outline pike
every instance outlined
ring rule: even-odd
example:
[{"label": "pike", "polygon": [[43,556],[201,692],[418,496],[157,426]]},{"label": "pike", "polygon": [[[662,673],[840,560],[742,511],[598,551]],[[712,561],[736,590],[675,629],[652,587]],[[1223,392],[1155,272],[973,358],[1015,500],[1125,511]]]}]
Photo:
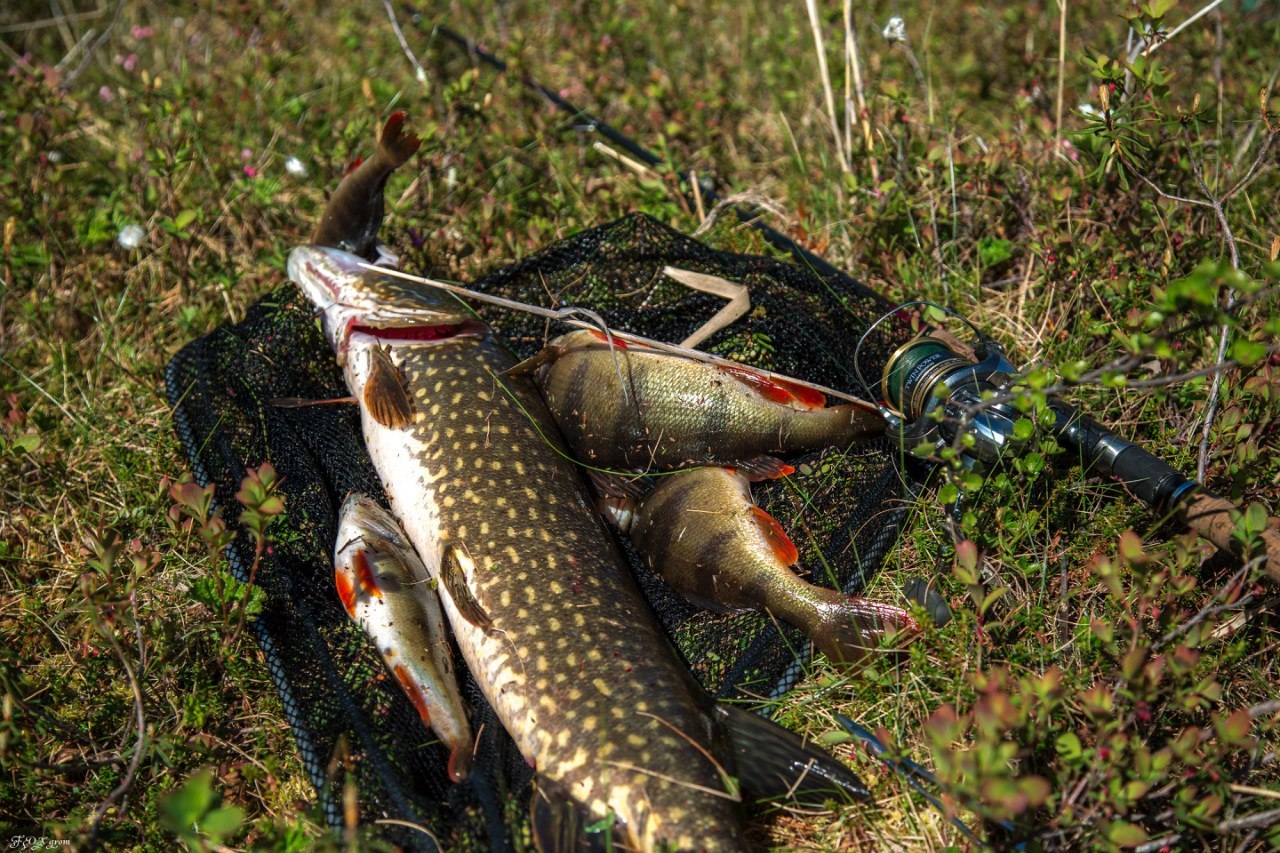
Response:
[{"label": "pike", "polygon": [[696,685],[668,643],[604,523],[592,508],[587,489],[536,389],[527,377],[499,378],[517,362],[464,306],[442,294],[360,266],[359,256],[330,247],[302,246],[289,255],[288,273],[319,310],[325,335],[359,404],[365,443],[398,519],[441,592],[442,603],[463,657],[525,760],[537,771],[537,789],[531,808],[535,841],[542,850],[574,850],[592,826],[611,825],[614,839],[634,850],[744,851],[739,788],[761,797],[788,797],[798,788],[865,799],[869,792],[850,770],[785,730],[741,708],[717,705]]},{"label": "pike", "polygon": [[448,774],[455,782],[466,778],[471,764],[472,733],[459,691],[441,609],[428,572],[393,517],[367,495],[351,493],[340,510],[334,560],[336,589],[348,615],[369,634],[398,684],[412,702],[425,725],[429,726],[449,749]]},{"label": "pike", "polygon": [[749,479],[739,472],[721,467],[703,467],[661,478],[654,490],[639,499],[602,499],[603,508],[629,536],[644,560],[656,573],[691,602],[713,610],[763,610],[801,629],[834,663],[854,666],[880,646],[883,638],[895,632],[915,633],[919,625],[901,608],[843,594],[804,581],[791,568],[797,561],[800,553],[777,520],[752,502]]}]

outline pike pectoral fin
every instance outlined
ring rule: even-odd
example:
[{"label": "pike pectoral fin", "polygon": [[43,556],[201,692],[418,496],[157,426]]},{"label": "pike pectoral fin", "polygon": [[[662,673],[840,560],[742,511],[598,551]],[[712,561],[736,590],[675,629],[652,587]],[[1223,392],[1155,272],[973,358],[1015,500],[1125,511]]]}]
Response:
[{"label": "pike pectoral fin", "polygon": [[728,737],[740,783],[747,793],[758,799],[789,800],[818,804],[833,797],[864,801],[870,798],[869,791],[856,774],[828,754],[805,744],[799,736],[758,715],[739,706],[716,704],[715,712]]},{"label": "pike pectoral fin", "polygon": [[499,375],[503,377],[510,377],[531,375],[540,367],[558,358],[563,352],[562,348],[553,344],[549,344],[532,356],[503,371]]},{"label": "pike pectoral fin", "polygon": [[467,582],[467,567],[474,568],[468,555],[456,548],[448,547],[444,555],[441,566],[441,581],[459,613],[467,622],[481,629],[488,628],[492,623],[492,619],[472,594]]},{"label": "pike pectoral fin", "polygon": [[541,780],[535,780],[530,806],[531,828],[535,847],[541,853],[601,853],[617,848],[621,839],[608,837],[614,832],[610,827],[589,831],[581,808],[555,785]]},{"label": "pike pectoral fin", "polygon": [[391,429],[402,429],[412,424],[413,410],[412,403],[399,371],[384,350],[376,346],[370,352],[371,362],[370,371],[363,393],[363,401],[370,414],[378,424]]}]

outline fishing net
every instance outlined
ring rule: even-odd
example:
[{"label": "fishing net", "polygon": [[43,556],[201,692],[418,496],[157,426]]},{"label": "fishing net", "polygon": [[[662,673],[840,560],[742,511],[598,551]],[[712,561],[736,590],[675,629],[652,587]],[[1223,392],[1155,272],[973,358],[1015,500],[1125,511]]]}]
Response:
[{"label": "fishing net", "polygon": [[[167,386],[179,434],[198,483],[217,485],[217,495],[233,495],[246,468],[270,460],[282,476],[287,512],[275,528],[275,548],[261,562],[255,578],[266,598],[254,628],[327,822],[343,826],[343,790],[356,787],[363,826],[382,820],[405,822],[375,825],[376,834],[409,849],[520,849],[527,846],[523,825],[531,774],[463,666],[459,668],[480,740],[473,773],[463,784],[447,781],[445,750],[425,727],[358,626],[347,617],[333,588],[332,554],[338,509],[350,490],[385,498],[364,446],[354,406],[276,407],[272,398],[332,399],[348,394],[307,302],[288,284],[254,305],[243,322],[216,330],[184,347],[167,367]],[[715,275],[748,286],[752,305],[749,315],[706,341],[701,349],[857,394],[852,358],[857,338],[892,305],[847,277],[826,278],[795,264],[712,249],[639,213],[570,237],[472,284],[475,289],[546,307],[585,306],[600,312],[614,328],[679,342],[724,304],[718,297],[690,290],[661,273],[666,266]],[[812,580],[855,593],[861,590],[897,537],[909,484],[887,445],[878,442],[794,459],[796,476],[755,486],[756,501],[790,531]],[[809,644],[801,633],[757,613],[715,614],[689,605],[649,571],[624,541],[639,582],[675,647],[707,690],[720,697],[774,697],[791,688],[809,658]],[[528,315],[482,306],[481,313],[519,358],[530,356],[560,330]],[[877,377],[886,359],[910,334],[909,324],[896,318],[878,328],[862,349],[864,372]],[[228,551],[232,572],[247,580],[254,549],[243,532]]]}]

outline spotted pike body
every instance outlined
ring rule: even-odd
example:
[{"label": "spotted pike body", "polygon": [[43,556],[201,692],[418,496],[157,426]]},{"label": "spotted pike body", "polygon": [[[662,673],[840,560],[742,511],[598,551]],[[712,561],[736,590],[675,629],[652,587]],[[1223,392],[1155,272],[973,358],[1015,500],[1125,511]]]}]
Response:
[{"label": "spotted pike body", "polygon": [[384,659],[393,677],[414,705],[422,719],[450,750],[448,773],[455,782],[466,777],[471,763],[472,733],[459,692],[441,608],[429,574],[395,519],[371,498],[354,492],[345,501],[340,512],[334,559],[336,589],[347,613],[366,631]]},{"label": "spotted pike body", "polygon": [[883,430],[883,420],[872,410],[850,405],[827,407],[824,395],[807,387],[758,373],[748,367],[734,368],[702,362],[613,338],[594,331],[575,331],[550,342],[535,373],[549,407],[574,453],[595,466],[636,471],[666,471],[693,465],[736,465],[748,470],[761,456],[809,451],[858,443]]},{"label": "spotted pike body", "polygon": [[886,632],[916,630],[915,620],[903,609],[847,595],[803,581],[790,567],[798,561],[798,551],[777,520],[753,503],[748,479],[739,472],[719,467],[704,467],[660,478],[656,488],[642,499],[608,505],[618,525],[627,532],[649,566],[687,599],[710,608],[724,610],[751,609],[765,611],[801,629],[834,662],[854,665],[879,646]]},{"label": "spotted pike body", "polygon": [[[325,334],[345,365],[346,382],[361,406],[365,442],[398,518],[441,589],[441,600],[464,658],[502,722],[538,775],[540,790],[561,794],[593,822],[611,815],[633,849],[744,850],[739,812],[711,756],[722,754],[715,716],[666,641],[602,521],[592,509],[581,477],[568,457],[537,391],[526,378],[498,378],[516,362],[491,336],[474,328],[457,305],[395,279],[358,269],[354,256],[317,247],[300,247],[289,256],[289,274],[323,311]],[[372,376],[391,364],[411,405],[411,422],[401,428],[378,422],[365,396]]]}]

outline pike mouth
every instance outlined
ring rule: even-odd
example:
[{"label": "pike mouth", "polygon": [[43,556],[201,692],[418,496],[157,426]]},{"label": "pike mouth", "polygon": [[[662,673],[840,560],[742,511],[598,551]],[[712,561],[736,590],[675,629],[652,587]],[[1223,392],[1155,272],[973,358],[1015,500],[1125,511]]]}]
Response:
[{"label": "pike mouth", "polygon": [[359,333],[371,336],[382,342],[428,342],[457,337],[474,336],[482,330],[484,324],[474,321],[464,321],[459,323],[431,324],[391,327],[381,327],[362,324],[352,324],[348,330],[348,336]]}]

